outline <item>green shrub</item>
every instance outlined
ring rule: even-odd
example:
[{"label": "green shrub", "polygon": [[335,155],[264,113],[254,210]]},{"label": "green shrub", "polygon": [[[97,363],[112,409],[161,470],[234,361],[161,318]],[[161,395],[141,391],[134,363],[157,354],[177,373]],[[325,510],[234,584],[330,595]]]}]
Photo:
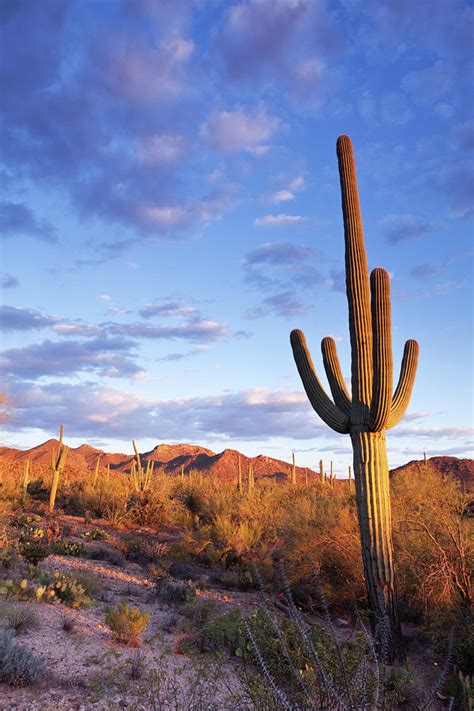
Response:
[{"label": "green shrub", "polygon": [[123,541],[125,552],[125,557],[129,560],[144,565],[148,565],[157,562],[167,554],[168,550],[167,544],[161,543],[157,543],[139,534],[131,533],[124,536]]},{"label": "green shrub", "polygon": [[106,608],[105,621],[110,628],[114,639],[119,642],[126,645],[135,647],[141,645],[141,637],[149,622],[150,618],[148,614],[144,613],[137,607],[129,607],[125,602],[121,602],[117,607],[110,607]]},{"label": "green shrub", "polygon": [[50,554],[48,548],[42,544],[31,541],[27,541],[20,546],[20,552],[22,557],[28,562],[34,566],[36,566]]},{"label": "green shrub", "polygon": [[233,655],[244,656],[247,649],[247,643],[245,631],[241,617],[240,610],[236,609],[214,618],[207,622],[203,627],[201,631],[201,651],[206,652],[214,652],[219,650],[226,649]]},{"label": "green shrub", "polygon": [[15,686],[28,686],[36,683],[44,673],[45,667],[43,660],[32,652],[26,648],[13,641],[13,633],[10,631],[0,633],[0,682]]},{"label": "green shrub", "polygon": [[257,583],[256,578],[253,572],[243,565],[238,564],[233,566],[228,570],[222,572],[219,576],[219,582],[224,588],[231,589],[236,589],[244,591],[256,588]]},{"label": "green shrub", "polygon": [[191,602],[196,597],[196,590],[193,584],[189,581],[177,581],[167,577],[158,578],[157,585],[157,589],[156,594],[161,601],[170,604],[175,604],[179,605]]},{"label": "green shrub", "polygon": [[86,549],[82,543],[78,543],[71,541],[60,541],[54,545],[54,551],[56,554],[77,557],[85,557],[86,553]]}]

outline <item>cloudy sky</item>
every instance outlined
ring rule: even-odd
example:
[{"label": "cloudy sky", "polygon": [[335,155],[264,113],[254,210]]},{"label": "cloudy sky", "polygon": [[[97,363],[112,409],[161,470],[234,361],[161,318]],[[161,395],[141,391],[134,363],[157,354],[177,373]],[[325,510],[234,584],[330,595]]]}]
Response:
[{"label": "cloudy sky", "polygon": [[472,455],[472,210],[474,123],[471,110],[474,5],[463,0],[4,0],[0,4],[1,52],[1,113],[2,353],[0,365],[10,398],[11,419],[1,435],[5,445],[28,447],[56,434],[62,422],[71,446],[85,441],[112,451],[129,451],[134,437],[143,451],[160,442],[194,442],[218,451],[227,447],[289,459],[293,450],[302,466],[332,458],[341,473],[350,461],[350,442],[321,423],[306,401],[291,355],[288,332],[296,327],[304,329],[322,377],[320,339],[329,334],[336,339],[346,375],[350,364],[343,266],[343,236],[335,145],[338,134],[349,133],[355,146],[369,266],[384,266],[391,274],[394,355],[397,373],[405,339],[418,338],[421,349],[418,378],[406,418],[389,435],[389,460],[394,465],[427,454]]}]

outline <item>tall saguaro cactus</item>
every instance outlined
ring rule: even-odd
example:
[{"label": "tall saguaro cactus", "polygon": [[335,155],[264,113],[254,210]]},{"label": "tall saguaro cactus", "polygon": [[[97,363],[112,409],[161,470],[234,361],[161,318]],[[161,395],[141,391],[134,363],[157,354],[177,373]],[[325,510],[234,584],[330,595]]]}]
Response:
[{"label": "tall saguaro cactus", "polygon": [[57,452],[55,448],[52,449],[52,457],[51,461],[53,473],[53,477],[50,492],[49,509],[51,513],[54,511],[56,496],[60,475],[65,465],[69,450],[68,446],[63,445],[63,440],[64,426],[61,424],[60,429],[59,446]]},{"label": "tall saguaro cactus", "polygon": [[390,658],[403,658],[396,593],[393,553],[388,465],[386,452],[385,431],[398,423],[403,416],[409,401],[415,377],[418,357],[418,343],[413,340],[406,341],[398,384],[393,394],[393,371],[391,339],[390,290],[388,273],[382,268],[373,269],[369,279],[352,144],[349,137],[342,135],[337,142],[337,149],[344,221],[346,286],[349,309],[349,325],[351,349],[351,398],[345,385],[337,355],[335,341],[329,337],[323,338],[321,346],[324,365],[333,400],[326,393],[317,376],[303,332],[294,329],[290,337],[295,361],[310,403],[326,424],[339,433],[349,433],[352,441],[354,474],[364,570],[369,606],[373,614],[373,625],[388,617],[387,640]]}]

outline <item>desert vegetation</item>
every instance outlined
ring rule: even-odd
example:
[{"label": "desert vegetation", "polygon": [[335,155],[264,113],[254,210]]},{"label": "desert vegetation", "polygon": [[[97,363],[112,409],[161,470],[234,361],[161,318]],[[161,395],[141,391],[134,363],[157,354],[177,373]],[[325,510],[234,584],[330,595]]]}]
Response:
[{"label": "desert vegetation", "polygon": [[[356,495],[353,482],[321,476],[312,471],[293,480],[291,466],[287,478],[273,479],[260,476],[248,487],[248,471],[223,482],[196,470],[167,474],[155,466],[145,490],[136,487],[137,466],[121,471],[102,466],[77,471],[67,462],[58,484],[54,514],[48,509],[55,472],[51,465],[29,465],[31,478],[24,493],[24,463],[2,464],[0,601],[4,654],[21,661],[17,675],[9,670],[3,681],[22,686],[23,691],[10,691],[28,700],[50,693],[42,687],[40,669],[73,640],[75,654],[87,672],[81,684],[67,676],[67,660],[55,684],[98,708],[115,708],[110,699],[127,698],[134,708],[153,708],[158,699],[175,698],[175,708],[188,708],[186,699],[199,698],[203,708],[285,708],[307,708],[308,696],[316,708],[396,708],[440,708],[452,698],[452,708],[467,709],[472,669],[473,627],[471,573],[473,567],[472,520],[468,515],[469,495],[457,479],[441,474],[430,460],[420,463],[422,478],[403,468],[392,477],[393,544],[398,567],[398,594],[408,659],[401,665],[391,666],[371,633],[361,556]],[[358,686],[348,701],[345,678]],[[215,666],[225,664],[225,682]]]}]

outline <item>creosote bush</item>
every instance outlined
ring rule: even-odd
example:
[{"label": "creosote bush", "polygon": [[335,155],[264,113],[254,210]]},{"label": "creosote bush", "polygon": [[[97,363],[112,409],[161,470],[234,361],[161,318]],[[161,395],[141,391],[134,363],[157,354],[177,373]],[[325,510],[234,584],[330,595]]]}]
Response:
[{"label": "creosote bush", "polygon": [[13,633],[10,631],[5,631],[0,634],[0,682],[15,686],[28,686],[37,683],[41,678],[45,670],[45,666],[43,660],[25,647],[19,644],[13,640]]},{"label": "creosote bush", "polygon": [[31,608],[20,605],[15,605],[10,609],[8,616],[8,627],[13,631],[15,635],[20,635],[32,630],[37,629],[40,625],[40,619],[37,613]]},{"label": "creosote bush", "polygon": [[111,630],[113,638],[118,642],[129,646],[136,647],[140,645],[142,640],[142,634],[148,625],[150,616],[136,607],[129,607],[126,602],[121,601],[117,607],[108,607],[105,616],[105,621]]},{"label": "creosote bush", "polygon": [[174,580],[167,576],[157,578],[156,595],[161,601],[170,604],[180,605],[191,602],[196,597],[196,590],[193,584],[189,581]]}]

